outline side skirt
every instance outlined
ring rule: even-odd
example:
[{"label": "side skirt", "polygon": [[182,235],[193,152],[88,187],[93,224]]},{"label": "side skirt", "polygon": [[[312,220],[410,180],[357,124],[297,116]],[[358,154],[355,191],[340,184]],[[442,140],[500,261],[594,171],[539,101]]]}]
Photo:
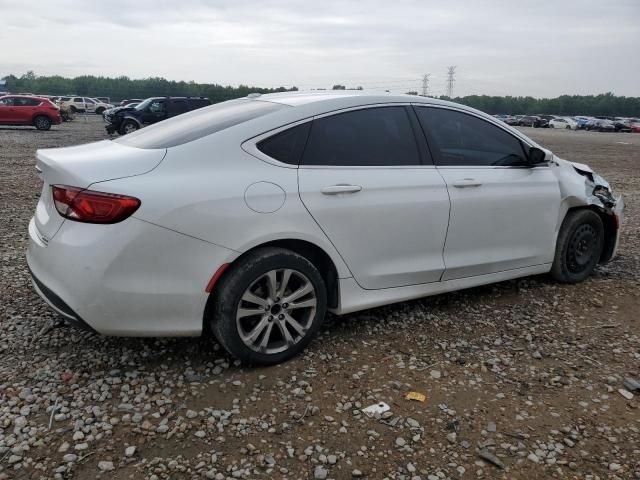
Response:
[{"label": "side skirt", "polygon": [[336,314],[344,314],[385,305],[448,292],[460,290],[522,277],[546,273],[550,271],[552,263],[538,265],[494,273],[440,282],[383,289],[371,290],[362,289],[352,278],[340,278],[340,298],[339,307],[330,311]]}]

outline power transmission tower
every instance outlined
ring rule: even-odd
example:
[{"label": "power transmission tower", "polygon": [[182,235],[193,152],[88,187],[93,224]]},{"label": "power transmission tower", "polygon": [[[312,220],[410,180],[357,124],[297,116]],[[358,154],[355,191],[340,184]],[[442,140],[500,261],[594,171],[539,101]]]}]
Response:
[{"label": "power transmission tower", "polygon": [[455,81],[456,66],[450,66],[448,67],[447,78],[447,97],[449,98],[453,98],[453,85]]},{"label": "power transmission tower", "polygon": [[423,76],[422,89],[422,96],[428,96],[429,85],[429,81],[431,74],[426,74]]}]

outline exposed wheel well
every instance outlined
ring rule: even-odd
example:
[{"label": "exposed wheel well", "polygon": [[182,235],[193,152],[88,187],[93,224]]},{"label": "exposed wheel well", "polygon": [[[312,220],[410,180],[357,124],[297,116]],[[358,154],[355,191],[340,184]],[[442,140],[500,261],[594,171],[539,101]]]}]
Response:
[{"label": "exposed wheel well", "polygon": [[604,247],[600,258],[599,263],[605,263],[611,259],[614,251],[618,227],[616,220],[614,216],[605,212],[604,210],[593,205],[589,206],[584,206],[574,207],[568,210],[567,215],[572,212],[583,209],[588,209],[593,211],[599,215],[603,223],[604,229]]},{"label": "exposed wheel well", "polygon": [[330,257],[323,249],[312,243],[307,241],[295,239],[286,239],[268,242],[255,247],[242,255],[233,262],[235,263],[244,255],[257,248],[270,247],[278,247],[290,250],[306,258],[314,264],[319,271],[325,283],[327,290],[327,299],[329,308],[337,308],[339,299],[339,287],[337,270],[334,263]]},{"label": "exposed wheel well", "polygon": [[[323,249],[312,243],[307,241],[295,239],[283,239],[260,244],[245,252],[233,261],[230,266],[231,268],[240,261],[248,254],[259,248],[270,247],[277,247],[290,250],[306,258],[314,264],[321,275],[325,283],[327,291],[327,304],[329,308],[337,308],[339,303],[339,286],[337,270],[334,263],[329,256]],[[217,287],[214,286],[205,310],[205,318],[207,317],[211,302]],[[225,269],[221,276],[217,281],[218,282],[224,278],[229,269]]]}]

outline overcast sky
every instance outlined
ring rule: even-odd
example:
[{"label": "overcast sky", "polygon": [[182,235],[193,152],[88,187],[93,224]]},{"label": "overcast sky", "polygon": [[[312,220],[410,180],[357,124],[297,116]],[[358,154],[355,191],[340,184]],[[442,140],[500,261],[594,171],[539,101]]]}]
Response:
[{"label": "overcast sky", "polygon": [[457,65],[454,95],[480,94],[549,96],[611,92],[621,95],[640,96],[640,0],[546,0],[524,1],[500,0],[365,0],[355,1],[319,0],[305,1],[283,0],[0,0],[0,77],[33,70],[38,74],[127,76],[137,78],[160,76],[170,79],[236,85],[241,83],[259,86],[297,86],[302,89],[329,87],[337,83],[369,89],[398,91],[421,90],[423,73],[431,73],[430,94],[445,94],[446,66]]}]

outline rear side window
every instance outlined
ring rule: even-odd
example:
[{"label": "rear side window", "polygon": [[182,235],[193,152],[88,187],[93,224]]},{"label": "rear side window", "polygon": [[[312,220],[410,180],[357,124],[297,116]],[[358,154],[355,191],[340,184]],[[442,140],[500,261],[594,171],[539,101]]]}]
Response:
[{"label": "rear side window", "polygon": [[173,115],[178,115],[189,111],[189,106],[186,99],[177,99],[169,101],[169,113]]},{"label": "rear side window", "polygon": [[309,131],[311,126],[311,121],[303,124],[290,128],[259,142],[256,148],[266,155],[281,162],[293,165],[299,165],[307,140]]},{"label": "rear side window", "polygon": [[13,106],[14,104],[14,99],[11,97],[6,98],[0,99],[0,105],[7,106]]},{"label": "rear side window", "polygon": [[437,165],[450,166],[521,166],[527,163],[522,143],[518,138],[499,127],[475,116],[460,112],[442,108],[416,107],[416,113],[429,141],[430,148],[434,154]]},{"label": "rear side window", "polygon": [[116,142],[133,147],[149,149],[167,148],[190,142],[225,129],[288,107],[286,105],[250,99],[239,99],[216,104],[203,108],[197,109],[179,116],[168,119],[114,140]]},{"label": "rear side window", "polygon": [[212,104],[211,103],[208,99],[189,99],[189,110],[192,110],[204,107]]},{"label": "rear side window", "polygon": [[14,106],[19,107],[23,107],[38,106],[43,101],[30,98],[26,98],[16,97],[14,99]]},{"label": "rear side window", "polygon": [[392,106],[362,109],[338,114],[313,120],[302,163],[306,165],[358,166],[395,166],[420,165],[420,158],[416,141],[406,109],[401,106]]}]

